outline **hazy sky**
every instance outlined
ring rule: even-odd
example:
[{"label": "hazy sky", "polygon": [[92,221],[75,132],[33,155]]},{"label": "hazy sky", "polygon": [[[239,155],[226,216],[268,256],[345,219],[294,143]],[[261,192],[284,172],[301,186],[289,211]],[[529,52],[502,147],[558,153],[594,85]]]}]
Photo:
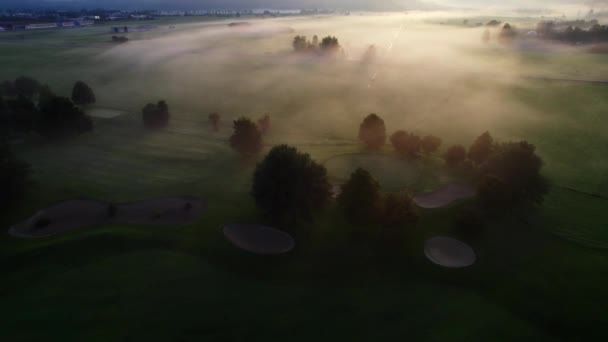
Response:
[{"label": "hazy sky", "polygon": [[551,9],[559,7],[579,7],[583,9],[595,5],[596,8],[605,8],[608,0],[0,0],[0,7],[27,7],[43,5],[49,6],[76,7],[103,7],[126,8],[181,8],[185,9],[198,8],[302,8],[325,7],[356,9],[403,10],[401,9],[431,8],[437,5],[461,8],[538,8]]}]

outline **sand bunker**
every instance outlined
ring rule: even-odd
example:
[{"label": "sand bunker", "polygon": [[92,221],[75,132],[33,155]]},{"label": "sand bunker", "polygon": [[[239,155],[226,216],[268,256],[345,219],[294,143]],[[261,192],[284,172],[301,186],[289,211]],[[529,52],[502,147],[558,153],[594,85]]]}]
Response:
[{"label": "sand bunker", "polygon": [[458,200],[471,198],[475,196],[475,190],[471,186],[458,184],[450,184],[435,191],[416,195],[413,200],[419,206],[427,209],[440,208],[445,207]]},{"label": "sand bunker", "polygon": [[9,234],[16,237],[29,238],[40,238],[53,236],[79,229],[91,228],[98,225],[107,224],[173,225],[183,225],[193,223],[206,211],[207,205],[205,201],[192,197],[184,196],[182,197],[168,197],[141,201],[119,205],[90,200],[72,200],[59,203],[40,211],[27,220],[14,226],[9,229]]},{"label": "sand bunker", "polygon": [[425,242],[424,252],[428,259],[434,263],[441,266],[451,268],[462,268],[470,266],[476,262],[476,256],[472,248],[462,242],[452,238],[446,237],[434,237]]},{"label": "sand bunker", "polygon": [[295,242],[293,238],[287,233],[265,226],[241,224],[233,224],[223,227],[225,237],[237,247],[252,253],[263,255],[274,255],[286,253],[290,251],[294,248]]}]

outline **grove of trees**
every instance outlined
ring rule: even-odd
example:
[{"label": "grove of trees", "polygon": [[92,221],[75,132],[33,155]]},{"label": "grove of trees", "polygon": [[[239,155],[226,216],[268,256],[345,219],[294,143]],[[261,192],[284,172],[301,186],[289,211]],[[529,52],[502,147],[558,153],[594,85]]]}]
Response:
[{"label": "grove of trees", "polygon": [[81,134],[93,130],[93,123],[90,117],[84,114],[84,112],[74,105],[68,98],[56,96],[45,102],[40,111],[40,118],[38,124],[39,133],[44,136],[50,138],[65,138]]},{"label": "grove of trees", "polygon": [[142,117],[145,128],[157,129],[166,127],[169,124],[170,114],[168,106],[165,101],[161,100],[157,104],[149,103],[142,109]]},{"label": "grove of trees", "polygon": [[422,143],[422,139],[418,136],[412,133],[410,133],[400,130],[392,134],[390,139],[391,143],[395,149],[400,155],[408,157],[413,158],[417,157],[421,149]]},{"label": "grove of trees", "polygon": [[263,161],[258,164],[254,172],[252,194],[258,207],[273,220],[284,221],[301,219],[310,220],[314,211],[325,207],[331,197],[331,186],[329,182],[326,169],[321,165],[312,160],[308,154],[299,152],[296,148],[285,145],[273,147]]},{"label": "grove of trees", "polygon": [[292,45],[296,52],[318,52],[327,54],[331,54],[340,51],[341,47],[339,41],[336,37],[330,36],[324,37],[320,42],[317,36],[315,35],[312,40],[308,39],[306,36],[298,35],[293,38]]}]

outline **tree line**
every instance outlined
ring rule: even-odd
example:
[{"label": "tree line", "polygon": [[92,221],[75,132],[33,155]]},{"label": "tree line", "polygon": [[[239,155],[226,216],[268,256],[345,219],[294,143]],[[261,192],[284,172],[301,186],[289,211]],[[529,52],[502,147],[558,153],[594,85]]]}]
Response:
[{"label": "tree line", "polygon": [[339,41],[336,37],[332,36],[327,36],[319,40],[318,36],[316,35],[313,36],[312,40],[302,35],[298,35],[294,37],[292,44],[293,47],[296,52],[311,52],[334,53],[340,51],[341,47]]}]

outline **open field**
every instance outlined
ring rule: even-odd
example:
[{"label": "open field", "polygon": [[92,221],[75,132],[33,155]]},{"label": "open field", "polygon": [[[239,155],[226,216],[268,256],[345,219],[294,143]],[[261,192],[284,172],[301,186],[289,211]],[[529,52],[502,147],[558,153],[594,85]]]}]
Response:
[{"label": "open field", "polygon": [[[68,94],[75,80],[82,79],[95,89],[99,107],[125,112],[117,117],[95,117],[95,131],[70,141],[50,145],[32,136],[14,150],[31,164],[34,182],[24,202],[0,217],[2,226],[7,228],[52,203],[71,198],[88,198],[116,202],[185,194],[208,199],[208,213],[197,224],[177,229],[112,225],[41,241],[24,241],[4,236],[0,238],[0,267],[4,270],[0,290],[1,341],[37,340],[51,335],[62,340],[312,340],[357,340],[498,341],[600,340],[607,337],[608,259],[608,85],[521,79],[522,74],[557,78],[608,79],[608,56],[571,51],[545,53],[518,51],[480,44],[481,29],[434,25],[411,16],[395,14],[261,20],[246,28],[229,28],[226,21],[189,22],[182,19],[155,22],[160,30],[127,34],[131,41],[120,46],[110,42],[109,26],[72,30],[0,33],[0,81],[27,74],[49,84],[58,94]],[[256,119],[270,113],[273,127],[264,148],[287,142],[326,164],[334,181],[343,179],[356,164],[375,166],[381,183],[389,190],[427,191],[447,182],[438,166],[440,154],[392,172],[375,160],[347,159],[365,153],[355,139],[362,118],[373,111],[383,117],[390,132],[400,129],[442,137],[445,146],[458,143],[467,145],[486,129],[501,141],[525,139],[534,144],[545,161],[544,173],[554,185],[543,206],[535,213],[514,212],[508,220],[489,222],[488,233],[473,245],[479,262],[467,270],[442,270],[424,258],[423,242],[436,234],[449,235],[454,215],[468,203],[424,212],[416,228],[409,231],[401,255],[377,256],[367,240],[350,245],[344,235],[352,228],[332,210],[319,214],[313,225],[287,228],[297,239],[296,250],[282,258],[257,257],[235,250],[222,236],[222,226],[234,222],[263,223],[249,194],[254,162],[241,161],[227,144],[233,119],[245,115]],[[338,36],[350,61],[330,63],[291,54],[291,40],[295,34]],[[146,103],[166,99],[172,114],[169,128],[153,133],[142,128],[140,110]],[[363,65],[358,60],[369,44],[377,44],[379,55],[377,64]],[[207,123],[207,114],[218,111],[222,116],[221,130],[215,134]],[[387,147],[384,155],[389,166],[402,165]],[[26,39],[7,39],[25,33]]]}]

